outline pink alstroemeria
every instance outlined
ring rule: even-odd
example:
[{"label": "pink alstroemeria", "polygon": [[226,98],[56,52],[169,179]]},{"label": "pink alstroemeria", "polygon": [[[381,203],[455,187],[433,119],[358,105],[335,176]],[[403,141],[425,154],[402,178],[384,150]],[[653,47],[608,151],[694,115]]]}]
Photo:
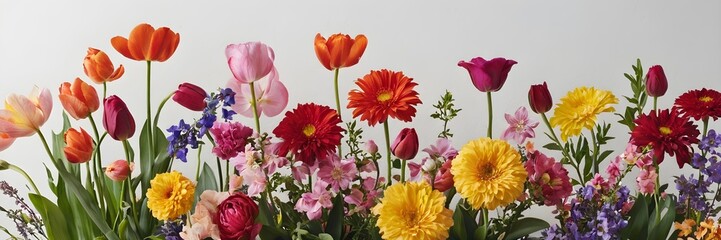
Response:
[{"label": "pink alstroemeria", "polygon": [[313,174],[318,168],[318,161],[315,162],[314,165],[310,166],[301,161],[296,161],[292,164],[291,168],[292,174],[294,179],[300,183],[304,182],[303,181],[308,179],[308,176]]},{"label": "pink alstroemeria", "polygon": [[321,217],[323,208],[328,209],[333,208],[332,197],[332,193],[326,189],[328,184],[322,181],[318,181],[314,184],[312,192],[308,193],[303,193],[298,201],[295,206],[296,211],[305,212],[309,219],[312,220],[318,219]]},{"label": "pink alstroemeria", "polygon": [[358,172],[355,163],[354,159],[347,159],[341,160],[336,154],[330,154],[327,158],[320,161],[319,171],[317,175],[320,180],[329,184],[334,192],[339,192],[339,189],[347,190],[354,178],[358,176]]},{"label": "pink alstroemeria", "polygon": [[226,55],[228,64],[233,75],[236,81],[245,84],[251,83],[261,79],[266,76],[274,70],[274,52],[272,48],[261,42],[245,42],[247,43],[231,44],[226,47]]},{"label": "pink alstroemeria", "polygon": [[[419,180],[421,176],[425,176],[426,180],[430,183],[430,176],[428,176],[427,172],[430,170],[436,172],[436,183],[442,175],[441,171],[436,171],[446,162],[453,159],[458,155],[458,151],[452,147],[450,140],[443,138],[438,138],[435,143],[424,149],[423,152],[427,153],[429,156],[423,159],[420,164],[413,162],[408,163],[408,167],[410,171],[411,180],[415,181]],[[420,175],[422,171],[427,173]]]},{"label": "pink alstroemeria", "polygon": [[250,145],[247,145],[244,152],[239,153],[236,157],[230,159],[231,164],[233,164],[243,179],[243,184],[249,186],[248,192],[248,196],[256,196],[264,190],[267,183],[266,176],[260,164],[258,163],[260,158],[260,152],[253,150]]},{"label": "pink alstroemeria", "polygon": [[[273,70],[267,79],[258,81],[254,86],[256,97],[256,106],[258,114],[262,113],[266,116],[271,117],[278,115],[284,110],[288,103],[288,90],[278,78],[277,71]],[[228,82],[227,86],[236,92],[235,97],[236,104],[232,105],[232,109],[242,116],[249,117],[253,117],[253,112],[252,110],[250,85],[241,83],[232,79]]]},{"label": "pink alstroemeria", "polygon": [[4,133],[8,138],[14,138],[30,136],[34,134],[48,119],[52,110],[52,98],[49,89],[40,89],[35,86],[28,96],[12,94],[7,97],[5,101],[5,109],[0,110],[0,133]]},{"label": "pink alstroemeria", "polygon": [[637,183],[638,191],[644,194],[651,194],[655,193],[655,182],[658,176],[653,166],[649,166],[649,167],[641,169],[639,175],[636,179]]},{"label": "pink alstroemeria", "polygon": [[286,157],[279,156],[275,154],[277,148],[279,144],[277,143],[267,143],[264,146],[264,151],[265,155],[262,166],[265,170],[266,169],[269,175],[275,173],[278,168],[282,168],[290,163]]},{"label": "pink alstroemeria", "polygon": [[451,144],[450,140],[446,138],[438,138],[434,144],[422,150],[422,151],[428,153],[430,158],[437,158],[441,157],[447,160],[451,158],[457,156],[458,152]]},{"label": "pink alstroemeria", "polygon": [[513,139],[517,144],[523,144],[527,138],[534,138],[535,136],[534,128],[536,128],[539,124],[539,122],[529,119],[527,110],[525,107],[521,107],[516,110],[515,115],[505,114],[505,118],[509,125],[509,126],[503,133],[500,139],[507,140]]}]

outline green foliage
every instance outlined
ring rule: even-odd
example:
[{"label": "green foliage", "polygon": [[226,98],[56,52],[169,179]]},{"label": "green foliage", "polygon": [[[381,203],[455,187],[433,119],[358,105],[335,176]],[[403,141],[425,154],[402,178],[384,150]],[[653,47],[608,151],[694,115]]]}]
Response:
[{"label": "green foliage", "polygon": [[354,121],[346,123],[347,134],[346,139],[347,137],[346,143],[350,150],[350,152],[345,155],[346,158],[353,157],[356,159],[356,163],[367,157],[367,155],[360,146],[362,142],[362,138],[363,129],[357,126],[357,121]]},{"label": "green foliage", "polygon": [[634,121],[638,115],[642,114],[647,101],[648,97],[645,91],[645,81],[644,70],[641,63],[641,59],[637,59],[636,65],[632,65],[633,75],[624,72],[624,76],[629,80],[630,84],[633,94],[630,96],[623,96],[629,102],[630,106],[627,106],[623,114],[615,113],[622,119],[617,122],[625,125],[632,131],[635,126]]},{"label": "green foliage", "polygon": [[440,138],[446,138],[453,137],[453,135],[448,127],[448,122],[457,116],[457,114],[463,109],[456,109],[454,103],[455,100],[450,92],[446,91],[444,95],[441,96],[441,100],[436,104],[432,106],[438,110],[429,116],[435,119],[443,121],[443,128],[442,132],[437,136]]}]

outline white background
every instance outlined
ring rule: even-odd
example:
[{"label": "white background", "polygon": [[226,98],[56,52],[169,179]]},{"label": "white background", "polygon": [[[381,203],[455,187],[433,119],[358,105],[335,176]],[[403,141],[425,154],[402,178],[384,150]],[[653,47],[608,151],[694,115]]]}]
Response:
[{"label": "white background", "polygon": [[[328,37],[331,33],[365,34],[370,42],[359,64],[340,73],[340,89],[343,94],[354,87],[353,81],[371,70],[385,68],[403,72],[419,83],[417,89],[424,103],[418,109],[418,114],[412,123],[390,122],[393,137],[402,127],[416,127],[420,135],[422,147],[432,144],[442,125],[428,116],[435,110],[431,106],[446,89],[452,91],[462,112],[450,125],[456,134],[453,142],[458,147],[469,140],[484,136],[487,122],[485,96],[473,87],[466,71],[456,65],[458,61],[480,56],[488,58],[503,56],[518,61],[502,90],[494,94],[495,110],[494,135],[498,137],[506,126],[503,115],[527,104],[527,92],[530,85],[547,81],[555,101],[574,87],[589,86],[612,90],[619,98],[631,92],[622,73],[631,71],[630,65],[641,57],[646,68],[655,64],[662,64],[670,81],[667,96],[659,100],[660,107],[669,107],[675,97],[688,90],[704,87],[721,89],[721,3],[717,1],[544,1],[481,3],[474,1],[421,3],[417,1],[371,1],[342,3],[338,1],[292,1],[276,2],[206,1],[201,4],[180,4],[174,1],[127,1],[106,5],[91,1],[72,3],[21,1],[1,1],[0,10],[0,98],[15,93],[27,94],[34,85],[50,89],[55,100],[51,118],[42,129],[47,135],[61,126],[61,105],[57,99],[58,85],[78,77],[90,82],[83,74],[82,61],[89,46],[106,51],[116,65],[123,64],[126,68],[125,76],[109,85],[110,92],[123,98],[131,108],[139,128],[145,118],[145,63],[125,59],[110,46],[110,38],[117,35],[126,36],[138,23],[147,22],[156,27],[167,26],[181,35],[180,46],[169,61],[153,65],[153,100],[154,106],[181,82],[192,82],[209,90],[222,86],[232,76],[226,64],[224,49],[227,44],[251,41],[262,41],[275,48],[277,69],[290,94],[288,111],[299,103],[314,102],[334,107],[332,74],[317,61],[312,45],[316,32]],[[42,163],[49,163],[37,136],[17,140],[12,147],[0,153],[0,157],[27,170],[46,196],[50,196]],[[164,128],[182,118],[191,119],[198,115],[169,102],[159,124]],[[688,166],[680,172],[672,157],[661,165],[661,181],[672,182],[672,175],[691,172]],[[622,151],[628,138],[626,127],[615,125],[613,129],[616,138],[609,147]],[[105,162],[123,158],[119,143],[107,141],[103,153]],[[26,196],[25,181],[14,172],[3,171],[0,180],[8,181]],[[382,126],[366,129],[366,137],[382,144]],[[195,164],[176,162],[174,167],[192,177]],[[527,213],[553,221],[549,209],[535,208]],[[268,132],[281,120],[280,116],[262,120],[262,128]],[[12,230],[15,224],[0,215],[0,224]],[[0,205],[10,207],[14,204],[3,195]],[[603,119],[616,122],[615,116],[606,113]],[[87,121],[72,123],[89,129]],[[626,179],[632,184],[637,173],[632,173]],[[242,123],[252,125],[252,119],[243,118]],[[719,129],[721,125],[715,123],[710,127]],[[617,110],[625,108],[624,100]],[[537,140],[544,143],[548,140],[542,137]]]}]

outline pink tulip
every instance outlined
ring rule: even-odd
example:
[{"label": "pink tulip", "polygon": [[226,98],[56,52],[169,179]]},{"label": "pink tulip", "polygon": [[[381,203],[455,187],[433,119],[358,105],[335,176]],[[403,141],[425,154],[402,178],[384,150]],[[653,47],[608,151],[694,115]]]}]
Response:
[{"label": "pink tulip", "polygon": [[[256,106],[258,115],[263,114],[268,117],[272,117],[278,115],[284,110],[288,103],[288,89],[279,81],[277,72],[274,68],[268,78],[257,82],[254,86],[256,97]],[[253,117],[253,111],[252,111],[250,86],[231,79],[226,86],[236,92],[235,97],[236,104],[232,105],[233,110],[239,114],[246,117]]]},{"label": "pink tulip", "polygon": [[6,134],[8,138],[14,138],[30,136],[36,132],[49,118],[52,108],[52,99],[49,90],[35,87],[28,97],[14,94],[7,97],[5,103],[6,109],[0,110],[0,133]]},{"label": "pink tulip", "polygon": [[114,181],[120,182],[121,181],[125,180],[131,173],[133,169],[134,168],[133,163],[127,164],[129,163],[125,160],[117,160],[113,162],[106,168],[105,172],[106,176]]},{"label": "pink tulip", "polygon": [[0,133],[0,151],[2,151],[6,149],[10,146],[11,146],[15,139],[4,133]]},{"label": "pink tulip", "polygon": [[226,55],[230,69],[237,81],[241,83],[251,83],[261,79],[269,74],[275,68],[273,63],[274,59],[274,53],[272,48],[260,42],[246,42],[248,43],[231,44],[226,47]]}]

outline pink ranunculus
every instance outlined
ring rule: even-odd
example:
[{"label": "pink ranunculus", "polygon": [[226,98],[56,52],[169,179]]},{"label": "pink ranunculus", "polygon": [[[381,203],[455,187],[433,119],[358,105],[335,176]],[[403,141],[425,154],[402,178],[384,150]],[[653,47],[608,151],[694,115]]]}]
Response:
[{"label": "pink ranunculus", "polygon": [[319,170],[317,175],[320,180],[329,184],[334,193],[338,193],[340,189],[344,190],[349,188],[351,182],[359,175],[353,158],[342,160],[335,154],[330,154],[327,158],[320,161],[319,166]]},{"label": "pink ranunculus", "polygon": [[236,81],[245,84],[254,82],[266,76],[274,70],[274,53],[272,48],[261,42],[245,42],[247,43],[231,44],[226,47],[226,55],[229,67]]},{"label": "pink ranunculus", "polygon": [[333,207],[332,198],[332,193],[326,189],[328,184],[323,181],[316,181],[313,187],[312,192],[307,193],[303,193],[301,197],[296,204],[295,207],[296,211],[305,212],[307,216],[310,220],[315,220],[320,218],[322,214],[322,209],[329,209]]},{"label": "pink ranunculus", "polygon": [[547,156],[540,152],[537,151],[529,154],[529,159],[525,164],[526,171],[528,172],[528,178],[531,185],[530,190],[531,196],[533,199],[540,200],[547,206],[553,206],[561,204],[564,198],[568,197],[571,194],[572,188],[568,174],[568,171],[564,168],[560,162],[556,162],[554,158],[547,157]]},{"label": "pink ranunculus", "polygon": [[655,182],[658,175],[657,174],[654,167],[652,166],[645,168],[641,169],[639,175],[636,179],[637,183],[638,191],[644,194],[651,194],[655,193]]},{"label": "pink ranunculus", "polygon": [[186,225],[180,235],[184,239],[200,240],[208,238],[216,239],[220,239],[220,234],[218,228],[213,219],[217,212],[217,206],[231,195],[227,192],[220,192],[209,190],[205,190],[200,196],[200,200],[196,206],[193,215],[190,216],[189,220],[193,227]]},{"label": "pink ranunculus", "polygon": [[501,139],[505,140],[509,140],[513,139],[517,144],[523,144],[527,138],[534,138],[535,136],[534,128],[536,128],[539,124],[539,122],[529,119],[528,113],[526,107],[521,107],[516,110],[515,115],[505,114],[505,118],[509,125],[509,127],[502,133]]},{"label": "pink ranunculus", "polygon": [[229,196],[218,205],[216,214],[213,221],[217,224],[221,239],[232,239],[251,240],[256,238],[259,234],[262,226],[260,223],[256,223],[256,219],[259,214],[258,205],[249,197],[240,192]]},{"label": "pink ranunculus", "polygon": [[496,92],[502,88],[513,65],[517,64],[517,62],[513,60],[502,58],[495,58],[488,61],[481,57],[477,57],[470,60],[471,62],[461,61],[457,65],[464,68],[469,72],[473,85],[481,92]]},{"label": "pink ranunculus", "polygon": [[[284,84],[278,79],[278,73],[273,69],[267,79],[257,81],[254,85],[254,88],[256,96],[256,107],[258,115],[262,114],[268,117],[273,117],[279,114],[284,110],[288,103],[288,91]],[[253,112],[251,102],[252,98],[250,86],[231,79],[226,86],[236,93],[235,98],[236,103],[232,107],[234,111],[243,116],[248,117],[253,117]]]},{"label": "pink ranunculus", "polygon": [[212,152],[221,159],[228,160],[236,156],[244,150],[247,140],[253,133],[252,129],[238,122],[216,122],[210,130],[216,142],[216,146],[213,148]]}]

